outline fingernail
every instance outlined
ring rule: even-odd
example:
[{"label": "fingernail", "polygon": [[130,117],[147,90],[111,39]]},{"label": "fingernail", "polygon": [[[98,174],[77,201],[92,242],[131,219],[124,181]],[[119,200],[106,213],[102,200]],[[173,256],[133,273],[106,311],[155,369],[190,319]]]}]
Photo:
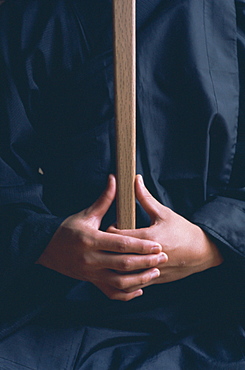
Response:
[{"label": "fingernail", "polygon": [[140,184],[144,186],[144,183],[142,175],[139,175],[139,182],[142,183]]},{"label": "fingernail", "polygon": [[151,252],[154,253],[160,253],[162,250],[162,246],[159,244],[157,244],[151,248]]},{"label": "fingernail", "polygon": [[166,254],[165,253],[161,253],[161,254],[159,258],[159,263],[164,262],[166,262],[168,258]]},{"label": "fingernail", "polygon": [[113,174],[109,174],[108,178],[110,182],[111,181],[115,179],[115,175]]},{"label": "fingernail", "polygon": [[154,269],[156,270],[153,270],[151,274],[151,278],[154,279],[160,276],[160,271],[158,269]]},{"label": "fingernail", "polygon": [[161,253],[159,260],[160,258],[160,262],[164,262],[167,261],[167,255],[165,253]]},{"label": "fingernail", "polygon": [[141,288],[140,290],[136,291],[134,295],[135,298],[143,295],[143,291]]}]

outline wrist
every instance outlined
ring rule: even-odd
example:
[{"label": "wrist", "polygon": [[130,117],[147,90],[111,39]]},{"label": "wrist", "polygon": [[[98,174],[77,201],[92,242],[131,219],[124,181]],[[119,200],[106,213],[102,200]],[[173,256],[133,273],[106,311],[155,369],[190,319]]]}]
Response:
[{"label": "wrist", "polygon": [[224,259],[219,249],[208,234],[202,230],[199,226],[197,226],[199,230],[199,238],[198,238],[200,246],[201,251],[202,251],[201,255],[200,266],[199,264],[200,270],[198,271],[203,271],[210,268],[218,266],[223,263]]}]

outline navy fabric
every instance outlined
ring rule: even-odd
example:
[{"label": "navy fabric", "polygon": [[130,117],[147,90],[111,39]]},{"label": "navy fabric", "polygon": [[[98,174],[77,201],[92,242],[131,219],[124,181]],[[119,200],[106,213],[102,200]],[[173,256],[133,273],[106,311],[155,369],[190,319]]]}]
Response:
[{"label": "navy fabric", "polygon": [[[194,297],[199,304],[193,306],[192,312],[183,311],[186,321],[186,328],[178,326],[178,319],[170,306],[166,315],[166,306],[169,302],[168,297],[160,295],[158,288],[146,289],[144,296],[137,300],[122,305],[118,302],[111,302],[101,295],[92,287],[85,287],[81,284],[76,293],[80,292],[80,297],[90,293],[90,299],[77,300],[67,299],[54,307],[50,307],[46,312],[24,327],[1,341],[0,348],[0,369],[8,370],[27,369],[37,370],[104,369],[132,370],[139,369],[149,370],[154,368],[158,370],[166,369],[175,370],[198,369],[202,370],[211,369],[241,370],[245,368],[245,360],[244,355],[245,341],[244,320],[235,319],[230,313],[224,311],[219,303],[217,308],[223,317],[218,316],[218,312],[211,312],[210,302],[204,299],[211,299],[207,291],[202,292],[203,298]],[[176,288],[177,305],[187,299]],[[220,271],[216,270],[208,278],[218,278]],[[191,277],[189,280],[190,292],[193,288],[193,282]],[[205,308],[207,317],[203,318],[203,308]],[[206,278],[207,289],[209,282]]]},{"label": "navy fabric", "polygon": [[[163,368],[163,362],[166,369],[245,368],[244,316],[245,302],[245,101],[245,0],[137,0],[137,172],[142,174],[149,190],[160,202],[203,228],[214,240],[225,257],[225,263],[221,266],[173,283],[147,288],[143,297],[128,303],[110,302],[94,287],[65,277],[34,264],[65,217],[91,205],[104,189],[109,173],[115,173],[114,105],[111,0],[7,0],[0,8],[0,214],[1,221],[0,244],[0,363],[3,368],[57,369],[102,368],[134,369]],[[149,218],[137,204],[137,227],[149,225]],[[115,221],[115,204],[102,221],[102,230]]]}]

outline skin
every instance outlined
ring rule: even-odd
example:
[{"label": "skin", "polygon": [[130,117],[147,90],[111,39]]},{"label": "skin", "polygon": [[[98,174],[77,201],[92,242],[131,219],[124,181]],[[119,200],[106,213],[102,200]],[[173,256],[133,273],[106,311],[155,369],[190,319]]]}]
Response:
[{"label": "skin", "polygon": [[116,192],[116,181],[114,176],[110,175],[108,181],[107,187],[99,199],[89,208],[69,217],[63,222],[38,260],[37,263],[65,275],[79,280],[91,282],[96,286],[108,297],[115,300],[128,301],[143,294],[143,288],[153,284],[161,284],[181,279],[189,275],[217,266],[223,262],[222,256],[215,245],[201,229],[161,204],[148,192],[140,175],[136,176],[135,186],[136,196],[141,205],[151,217],[152,223],[148,228],[129,230],[119,230],[113,225],[105,232],[99,230],[102,219],[115,198]]},{"label": "skin", "polygon": [[[107,231],[113,233],[120,235],[126,235],[145,240],[150,240],[158,242],[162,246],[162,250],[168,257],[167,261],[161,263],[157,266],[160,271],[159,277],[155,279],[154,284],[160,284],[170,282],[184,278],[192,274],[220,265],[223,261],[222,256],[216,246],[202,229],[161,204],[151,195],[144,185],[142,177],[139,174],[136,178],[136,196],[142,206],[151,218],[151,226],[147,228],[131,230],[119,230],[112,226]],[[150,281],[147,285],[153,284]]]}]

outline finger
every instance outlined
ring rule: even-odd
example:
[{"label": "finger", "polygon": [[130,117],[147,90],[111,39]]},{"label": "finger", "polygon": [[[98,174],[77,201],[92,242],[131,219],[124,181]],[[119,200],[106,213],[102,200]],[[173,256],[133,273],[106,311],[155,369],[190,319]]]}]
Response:
[{"label": "finger", "polygon": [[122,274],[112,271],[111,272],[111,276],[109,276],[108,282],[113,288],[130,293],[149,285],[149,283],[156,279],[160,276],[160,270],[156,268],[133,274],[122,275]]},{"label": "finger", "polygon": [[97,261],[94,261],[95,267],[99,268],[103,268],[125,272],[134,272],[134,271],[150,269],[166,262],[168,259],[165,253],[153,254],[146,255],[128,254],[114,254],[102,252],[96,255]]},{"label": "finger", "polygon": [[86,210],[86,216],[91,217],[97,218],[99,223],[103,217],[108,210],[116,196],[116,181],[114,176],[109,174],[107,186],[105,190],[95,203]]},{"label": "finger", "polygon": [[150,233],[150,228],[146,227],[147,228],[131,229],[122,229],[124,230],[119,229],[112,225],[107,230],[108,233],[121,235],[124,236],[128,236],[140,239],[144,239],[151,240]]},{"label": "finger", "polygon": [[141,289],[136,289],[135,291],[131,292],[126,292],[113,287],[109,285],[106,285],[102,283],[98,282],[97,282],[93,284],[96,285],[109,299],[114,300],[125,301],[123,302],[129,301],[137,297],[139,297],[143,294],[143,290]]},{"label": "finger", "polygon": [[132,237],[125,235],[112,234],[107,232],[97,231],[98,235],[94,240],[94,249],[97,250],[127,254],[132,253],[139,254],[143,254],[160,253],[163,247],[158,243],[154,241],[150,240],[145,240]]},{"label": "finger", "polygon": [[162,205],[152,196],[145,186],[141,175],[137,175],[136,177],[135,184],[135,188],[136,196],[138,200],[144,209],[149,215],[153,221],[157,218],[159,217],[159,213],[161,209]]}]

